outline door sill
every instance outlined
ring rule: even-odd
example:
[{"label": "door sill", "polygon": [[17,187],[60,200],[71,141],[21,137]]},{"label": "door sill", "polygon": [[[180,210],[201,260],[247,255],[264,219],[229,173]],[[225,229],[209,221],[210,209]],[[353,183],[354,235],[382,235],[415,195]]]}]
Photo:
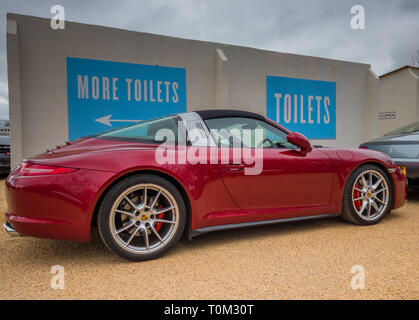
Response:
[{"label": "door sill", "polygon": [[335,217],[339,216],[339,214],[324,214],[320,215],[315,215],[298,217],[269,220],[258,221],[241,223],[229,224],[212,226],[193,230],[191,232],[191,236],[194,237],[205,233],[222,230],[249,227],[256,226],[273,224],[280,223],[292,222],[308,220],[315,219]]}]

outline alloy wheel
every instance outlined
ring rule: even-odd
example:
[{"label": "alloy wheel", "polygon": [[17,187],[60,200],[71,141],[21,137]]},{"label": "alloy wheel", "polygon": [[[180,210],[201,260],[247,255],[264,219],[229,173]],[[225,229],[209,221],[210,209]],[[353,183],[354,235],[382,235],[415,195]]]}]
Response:
[{"label": "alloy wheel", "polygon": [[166,189],[161,186],[154,184],[141,184],[130,187],[119,195],[112,206],[109,218],[109,223],[111,234],[117,244],[125,250],[137,254],[148,254],[159,250],[168,244],[176,232],[179,224],[179,209],[175,199]]},{"label": "alloy wheel", "polygon": [[389,203],[389,187],[386,178],[379,172],[375,170],[366,170],[360,174],[355,180],[352,190],[352,200],[355,210],[359,217],[366,220],[374,220],[381,216],[386,210]]}]

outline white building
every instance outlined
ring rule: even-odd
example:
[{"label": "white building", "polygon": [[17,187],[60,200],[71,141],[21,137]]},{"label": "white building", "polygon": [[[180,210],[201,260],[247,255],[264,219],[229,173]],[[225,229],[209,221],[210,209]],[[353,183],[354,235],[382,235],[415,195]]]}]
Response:
[{"label": "white building", "polygon": [[331,146],[357,147],[360,143],[378,136],[379,90],[379,80],[371,70],[369,65],[365,64],[269,51],[217,43],[189,40],[65,21],[65,30],[51,30],[49,19],[13,14],[7,14],[7,49],[11,135],[12,167],[18,164],[22,159],[84,134],[106,129],[122,123],[117,121],[137,120],[173,111],[188,111],[213,108],[231,108],[256,112],[269,117],[292,130],[301,131],[310,137],[313,143]]},{"label": "white building", "polygon": [[9,121],[7,120],[0,120],[0,136],[5,136],[9,137],[10,129],[9,125]]},{"label": "white building", "polygon": [[380,76],[380,110],[379,133],[382,135],[395,129],[413,122],[419,122],[419,67],[405,66]]}]

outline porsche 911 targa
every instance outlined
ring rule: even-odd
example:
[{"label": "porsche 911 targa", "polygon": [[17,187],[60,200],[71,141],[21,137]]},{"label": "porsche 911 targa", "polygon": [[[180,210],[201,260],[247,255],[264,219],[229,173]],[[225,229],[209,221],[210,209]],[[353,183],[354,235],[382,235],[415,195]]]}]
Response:
[{"label": "porsche 911 targa", "polygon": [[96,225],[105,244],[113,252],[126,259],[137,261],[158,258],[173,247],[184,233],[188,238],[210,231],[275,223],[338,216],[354,224],[371,225],[380,221],[393,209],[403,206],[406,201],[407,179],[389,157],[377,151],[357,149],[340,149],[315,147],[301,134],[289,131],[261,115],[242,111],[226,110],[206,110],[179,114],[141,122],[70,142],[23,161],[7,178],[6,185],[7,210],[5,228],[10,234],[77,241],[89,241],[92,225]]}]

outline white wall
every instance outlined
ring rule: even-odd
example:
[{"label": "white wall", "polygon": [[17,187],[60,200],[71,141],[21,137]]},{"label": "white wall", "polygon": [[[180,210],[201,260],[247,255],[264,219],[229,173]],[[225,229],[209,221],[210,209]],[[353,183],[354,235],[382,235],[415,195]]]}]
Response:
[{"label": "white wall", "polygon": [[418,71],[410,68],[405,68],[383,76],[380,80],[380,112],[396,112],[396,119],[391,119],[379,120],[379,134],[382,135],[400,127],[419,120],[419,76],[414,72]]},{"label": "white wall", "polygon": [[[256,112],[266,115],[266,76],[270,75],[336,82],[336,139],[311,141],[315,143],[331,146],[356,147],[362,142],[373,137],[377,133],[378,81],[370,72],[369,65],[305,56],[267,51],[229,45],[182,39],[76,23],[66,22],[64,30],[52,30],[48,19],[12,14],[7,14],[8,24],[17,22],[17,34],[7,34],[8,52],[12,166],[17,165],[22,159],[50,148],[68,139],[66,57],[74,57],[186,68],[187,94],[187,111],[219,107],[228,107]],[[222,49],[228,60],[223,61],[216,48]]]}]

